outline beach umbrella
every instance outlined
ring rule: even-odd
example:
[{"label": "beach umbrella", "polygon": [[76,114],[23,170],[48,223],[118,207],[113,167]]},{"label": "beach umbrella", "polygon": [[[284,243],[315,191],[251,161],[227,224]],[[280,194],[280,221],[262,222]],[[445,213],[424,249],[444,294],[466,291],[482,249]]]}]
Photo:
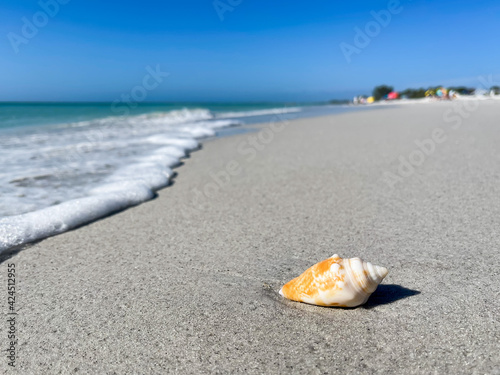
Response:
[{"label": "beach umbrella", "polygon": [[371,104],[371,102],[372,104],[375,100],[373,96],[371,96],[367,98],[367,103]]},{"label": "beach umbrella", "polygon": [[399,95],[398,93],[393,91],[394,92],[390,92],[388,95],[388,99],[391,100],[397,99]]}]

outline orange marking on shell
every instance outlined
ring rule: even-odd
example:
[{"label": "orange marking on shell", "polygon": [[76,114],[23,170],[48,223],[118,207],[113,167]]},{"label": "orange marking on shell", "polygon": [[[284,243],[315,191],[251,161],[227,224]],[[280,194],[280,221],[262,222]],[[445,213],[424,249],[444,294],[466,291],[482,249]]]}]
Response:
[{"label": "orange marking on shell", "polygon": [[364,304],[380,283],[384,279],[388,272],[386,268],[374,265],[359,258],[342,259],[337,255],[316,264],[308,269],[301,275],[287,283],[283,287],[280,292],[284,297],[295,301],[324,306],[355,307]]},{"label": "orange marking on shell", "polygon": [[[324,291],[334,292],[339,289],[337,282],[343,282],[345,277],[345,272],[342,272],[343,268],[342,263],[342,258],[338,257],[332,257],[325,260],[314,265],[308,269],[302,274],[284,285],[281,292],[288,298],[295,301],[300,301],[304,298],[310,298],[315,300],[320,305],[324,305],[321,300],[317,300],[320,292],[326,292]],[[334,273],[331,269],[331,266],[336,263],[339,264],[339,271]]]}]

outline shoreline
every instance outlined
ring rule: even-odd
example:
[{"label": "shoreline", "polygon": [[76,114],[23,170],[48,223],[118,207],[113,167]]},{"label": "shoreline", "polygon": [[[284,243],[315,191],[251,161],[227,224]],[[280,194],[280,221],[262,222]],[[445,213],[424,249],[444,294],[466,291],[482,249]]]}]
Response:
[{"label": "shoreline", "polygon": [[[363,111],[256,126],[257,132],[226,137],[203,143],[203,151],[192,153],[170,187],[157,191],[157,198],[84,226],[28,246],[3,260],[1,273],[5,278],[8,262],[17,264],[21,331],[17,366],[26,374],[79,371],[83,373],[195,373],[232,372],[261,373],[348,372],[421,373],[492,373],[500,364],[498,318],[500,303],[494,296],[500,282],[497,233],[500,222],[498,170],[500,131],[497,125],[498,104],[486,102],[463,117],[452,111],[455,121],[447,121],[444,114],[455,109],[449,102],[436,106],[421,105]],[[286,301],[277,294],[281,286],[311,265],[336,253],[344,257],[357,256],[390,269],[388,276],[366,305],[355,309],[324,308]],[[399,158],[415,161],[416,141],[432,140],[435,129],[443,129],[447,140],[437,143],[420,164],[390,188],[384,180],[386,172],[399,176]],[[196,201],[196,190],[206,194]],[[215,177],[222,183],[217,189]]]},{"label": "shoreline", "polygon": [[[229,112],[216,116],[207,109],[198,109],[191,112],[186,109],[164,112],[165,121],[170,120],[167,115],[178,117],[182,115],[180,126],[185,122],[185,134],[171,136],[172,129],[166,129],[166,134],[160,133],[149,137],[146,141],[157,147],[157,152],[150,154],[146,153],[130,164],[126,164],[91,187],[87,187],[86,192],[70,197],[73,187],[69,181],[68,195],[52,204],[27,211],[0,217],[0,253],[21,246],[77,228],[155,198],[157,191],[171,185],[173,177],[178,173],[172,170],[182,165],[184,160],[192,152],[200,150],[204,142],[228,136],[252,132],[253,125],[265,124],[265,120],[287,121],[295,116],[301,118],[312,118],[335,112],[340,113],[364,109],[349,109],[333,106],[316,107],[259,109],[249,112]],[[10,184],[15,183],[22,184],[31,180],[57,178],[57,173],[53,175],[49,174],[19,177],[6,181]],[[23,197],[30,194],[22,191],[19,195],[21,201],[9,201],[10,207],[16,207],[18,203],[24,204]],[[67,159],[83,157],[78,148],[74,154],[68,153]],[[53,193],[64,196],[64,192],[48,189],[46,199]],[[147,117],[153,114],[142,114],[128,119]],[[104,131],[90,137],[104,138]],[[57,129],[61,125],[50,125],[47,129]],[[105,117],[95,121],[108,121],[112,118]],[[98,148],[100,142],[88,146]],[[241,118],[250,123],[241,122]],[[19,131],[15,127],[11,131]],[[190,125],[189,118],[194,122]],[[39,154],[36,158],[42,158]]]}]

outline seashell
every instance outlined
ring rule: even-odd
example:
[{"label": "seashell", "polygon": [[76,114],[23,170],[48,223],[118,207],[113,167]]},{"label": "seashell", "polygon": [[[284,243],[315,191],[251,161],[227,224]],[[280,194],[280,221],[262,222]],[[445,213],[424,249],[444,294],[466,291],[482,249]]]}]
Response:
[{"label": "seashell", "polygon": [[280,290],[280,294],[286,298],[294,301],[303,302],[310,304],[323,306],[354,307],[364,304],[389,272],[386,268],[374,265],[359,258],[343,259],[336,254],[331,257],[314,265],[308,269],[301,275],[285,284]]}]

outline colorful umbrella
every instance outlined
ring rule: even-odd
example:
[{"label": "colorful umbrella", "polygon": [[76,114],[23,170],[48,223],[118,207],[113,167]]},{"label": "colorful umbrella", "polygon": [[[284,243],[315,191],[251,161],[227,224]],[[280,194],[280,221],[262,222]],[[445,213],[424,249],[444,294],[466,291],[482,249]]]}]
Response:
[{"label": "colorful umbrella", "polygon": [[390,92],[388,95],[388,99],[391,100],[397,99],[399,96],[400,95],[396,92]]}]

